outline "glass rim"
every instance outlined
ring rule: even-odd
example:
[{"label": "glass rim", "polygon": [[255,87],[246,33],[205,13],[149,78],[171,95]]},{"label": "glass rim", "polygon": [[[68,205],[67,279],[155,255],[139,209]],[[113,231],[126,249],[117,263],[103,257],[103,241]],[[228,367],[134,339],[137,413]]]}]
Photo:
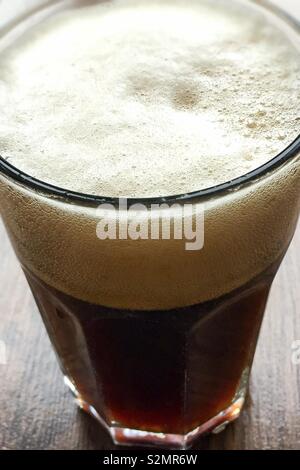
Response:
[{"label": "glass rim", "polygon": [[[11,164],[0,155],[0,173],[31,190],[36,191],[46,196],[62,199],[64,202],[75,203],[85,205],[96,205],[108,203],[118,207],[120,199],[126,199],[128,206],[139,203],[144,205],[183,202],[189,202],[195,200],[201,200],[216,196],[220,196],[230,191],[237,190],[279,168],[287,162],[300,154],[300,133],[295,140],[277,155],[262,165],[253,170],[233,179],[217,185],[202,189],[184,193],[171,195],[150,197],[146,196],[138,197],[131,197],[121,196],[117,197],[103,196],[74,191],[58,186],[51,184],[29,175]],[[249,0],[250,2],[270,11],[282,20],[293,29],[300,33],[300,23],[288,13],[268,1],[254,0]]]},{"label": "glass rim", "polygon": [[80,192],[73,191],[56,186],[33,177],[20,170],[8,162],[0,155],[0,172],[11,179],[31,190],[34,190],[47,196],[63,199],[68,202],[96,205],[104,203],[109,203],[115,206],[119,204],[120,199],[126,199],[128,206],[139,203],[144,205],[155,204],[183,202],[189,202],[193,200],[202,200],[209,197],[219,196],[231,191],[240,189],[246,185],[266,175],[274,170],[279,168],[287,162],[300,154],[300,133],[297,138],[281,152],[273,158],[257,168],[247,173],[226,182],[203,189],[185,193],[164,196],[146,197],[131,197],[121,196],[117,197],[101,196]]}]

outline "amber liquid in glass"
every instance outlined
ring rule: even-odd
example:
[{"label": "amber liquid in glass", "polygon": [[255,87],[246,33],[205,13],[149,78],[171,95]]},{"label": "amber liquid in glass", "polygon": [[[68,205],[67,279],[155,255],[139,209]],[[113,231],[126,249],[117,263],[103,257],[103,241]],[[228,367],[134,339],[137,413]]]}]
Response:
[{"label": "amber liquid in glass", "polygon": [[114,309],[92,304],[69,296],[47,285],[27,270],[25,272],[64,373],[74,385],[81,399],[93,407],[105,422],[121,427],[165,433],[185,434],[225,410],[236,398],[244,377],[251,365],[269,291],[275,272],[273,267],[250,283],[218,299],[189,307],[163,311],[131,311]]}]

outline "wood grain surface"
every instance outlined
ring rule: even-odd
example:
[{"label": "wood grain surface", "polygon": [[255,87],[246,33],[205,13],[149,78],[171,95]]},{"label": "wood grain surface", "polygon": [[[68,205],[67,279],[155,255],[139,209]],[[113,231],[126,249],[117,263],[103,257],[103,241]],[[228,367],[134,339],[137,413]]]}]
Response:
[{"label": "wood grain surface", "polygon": [[[77,409],[69,392],[63,384],[61,373],[33,299],[9,242],[3,226],[0,220],[0,344],[6,344],[6,364],[0,363],[0,449],[103,449],[108,450],[116,448],[100,425],[89,416]],[[247,403],[239,420],[229,426],[222,434],[203,438],[196,444],[195,449],[300,449],[300,364],[292,364],[292,345],[295,340],[300,340],[300,232],[299,228],[274,283],[267,309],[253,367]]]}]

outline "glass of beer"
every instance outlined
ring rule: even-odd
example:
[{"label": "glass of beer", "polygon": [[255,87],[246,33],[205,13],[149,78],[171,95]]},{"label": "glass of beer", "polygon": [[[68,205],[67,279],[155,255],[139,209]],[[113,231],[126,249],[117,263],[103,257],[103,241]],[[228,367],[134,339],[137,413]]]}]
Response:
[{"label": "glass of beer", "polygon": [[107,429],[115,443],[187,448],[203,433],[219,431],[240,415],[247,390],[248,380],[270,287],[295,231],[299,211],[300,175],[299,101],[300,85],[299,28],[295,21],[261,1],[139,0],[82,1],[31,1],[0,4],[0,211],[10,238],[42,316],[65,379],[79,406],[96,418]]}]

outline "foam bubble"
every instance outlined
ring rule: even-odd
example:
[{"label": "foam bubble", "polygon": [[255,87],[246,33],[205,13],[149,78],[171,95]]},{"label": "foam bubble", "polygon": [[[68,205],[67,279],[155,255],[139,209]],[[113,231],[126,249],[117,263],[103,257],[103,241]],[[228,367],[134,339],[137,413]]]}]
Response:
[{"label": "foam bubble", "polygon": [[[0,56],[0,100],[6,95],[5,106],[0,107],[0,154],[25,171],[45,180],[74,190],[111,195],[155,195],[191,191],[230,179],[254,168],[272,157],[298,134],[300,116],[298,52],[287,37],[255,10],[238,7],[236,1],[176,0],[114,0],[89,7],[61,13],[29,31]],[[124,309],[167,309],[186,306],[214,299],[239,287],[279,262],[291,239],[299,212],[300,177],[299,155],[263,177],[232,191],[205,200],[205,244],[201,251],[185,252],[185,240],[99,240],[95,234],[100,212],[92,206],[73,204],[32,191],[0,174],[0,209],[21,263],[46,283],[76,298],[100,305]],[[171,208],[174,219],[182,218],[182,212]],[[195,211],[202,210],[202,200],[195,204]]]},{"label": "foam bubble", "polygon": [[0,96],[3,103],[0,114],[0,154],[22,170],[42,180],[73,190],[110,196],[155,196],[192,191],[224,182],[260,166],[290,143],[298,134],[295,116],[300,115],[300,64],[298,51],[286,35],[260,13],[235,2],[182,1],[114,0],[89,7],[64,11],[29,30],[3,53],[0,59]]}]

